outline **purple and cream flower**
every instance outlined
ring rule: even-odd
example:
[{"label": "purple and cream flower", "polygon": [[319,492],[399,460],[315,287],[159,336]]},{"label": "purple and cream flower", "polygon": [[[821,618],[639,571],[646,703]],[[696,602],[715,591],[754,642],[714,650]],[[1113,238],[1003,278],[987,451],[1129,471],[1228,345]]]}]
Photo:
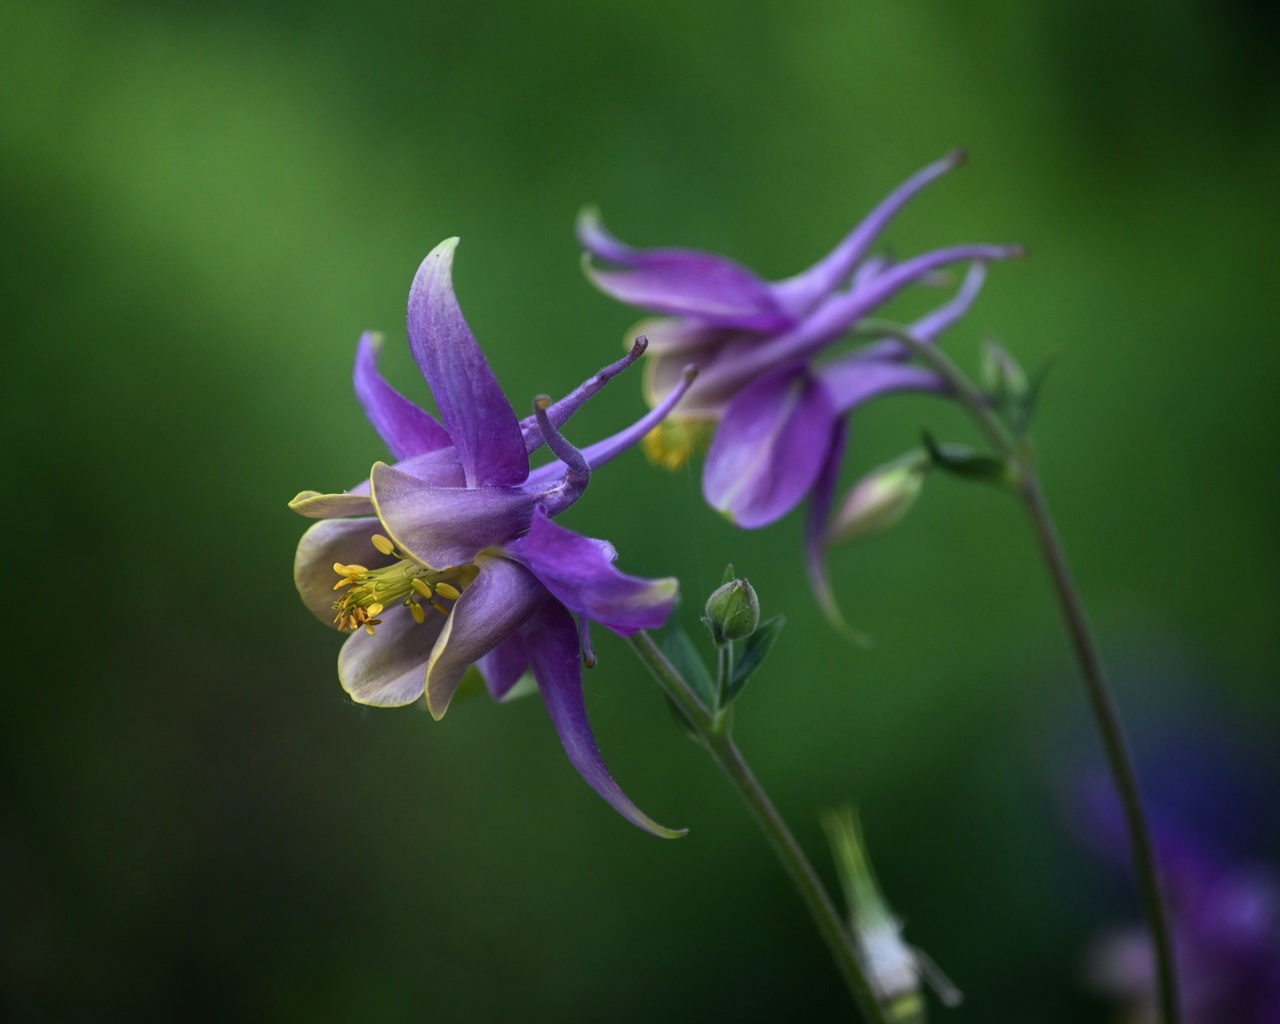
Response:
[{"label": "purple and cream flower", "polygon": [[[615,569],[616,551],[608,542],[576,534],[551,521],[581,496],[593,469],[641,439],[679,399],[683,388],[627,430],[579,451],[562,436],[558,428],[609,380],[643,353],[643,342],[556,404],[540,397],[530,418],[518,420],[462,315],[450,281],[456,238],[439,244],[424,260],[411,287],[408,312],[409,346],[435,397],[442,423],[393,389],[377,370],[378,339],[368,333],[359,340],[354,380],[357,396],[397,463],[375,463],[369,479],[344,494],[302,492],[290,505],[296,512],[320,520],[302,536],[295,562],[295,580],[305,603],[320,619],[350,633],[338,657],[338,678],[353,700],[371,706],[403,706],[424,698],[434,718],[442,718],[468,667],[477,665],[493,698],[503,700],[527,671],[531,672],[571,762],[593,788],[629,821],[661,837],[681,836],[642,813],[611,778],[592,735],[584,702],[581,663],[594,664],[588,629],[593,620],[623,636],[664,623],[676,601],[676,579],[645,580]],[[529,456],[545,443],[555,459],[532,471]]]},{"label": "purple and cream flower", "polygon": [[810,567],[820,597],[826,592],[822,551],[833,491],[844,449],[847,417],[856,407],[878,396],[900,392],[945,393],[945,385],[932,371],[911,364],[909,351],[899,342],[881,339],[842,356],[822,358],[827,350],[904,289],[957,262],[970,267],[954,298],[908,327],[920,339],[932,342],[967,311],[982,286],[987,263],[1021,254],[1016,246],[964,245],[940,249],[900,261],[868,254],[877,237],[913,196],[964,160],[960,150],[920,171],[893,192],[821,261],[794,277],[772,283],[724,256],[678,248],[636,249],[608,234],[594,210],[583,211],[576,230],[586,252],[608,268],[585,263],[587,275],[602,291],[626,303],[663,315],[634,328],[648,337],[645,385],[647,400],[655,407],[667,401],[681,384],[686,365],[698,367],[698,378],[644,443],[651,460],[675,469],[713,432],[703,472],[703,494],[709,504],[746,529],[772,524],[809,496],[813,503],[807,531]]}]

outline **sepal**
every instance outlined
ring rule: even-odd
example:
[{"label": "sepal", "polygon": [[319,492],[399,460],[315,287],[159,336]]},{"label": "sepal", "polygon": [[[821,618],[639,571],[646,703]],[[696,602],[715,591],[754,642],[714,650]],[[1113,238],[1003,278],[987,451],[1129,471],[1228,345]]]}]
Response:
[{"label": "sepal", "polygon": [[923,435],[923,442],[932,466],[963,479],[991,484],[1004,489],[1012,490],[1016,483],[1015,471],[1011,465],[999,457],[979,452],[967,445],[945,442],[939,443],[926,431]]},{"label": "sepal", "polygon": [[744,643],[742,654],[733,669],[728,687],[727,704],[735,701],[746,684],[760,667],[780,634],[785,622],[785,616],[777,615],[763,622]]}]

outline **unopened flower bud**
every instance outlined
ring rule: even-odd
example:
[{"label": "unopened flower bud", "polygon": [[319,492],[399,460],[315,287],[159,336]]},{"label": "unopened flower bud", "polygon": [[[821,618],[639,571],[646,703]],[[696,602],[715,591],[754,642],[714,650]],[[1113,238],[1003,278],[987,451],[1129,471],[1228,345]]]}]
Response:
[{"label": "unopened flower bud", "polygon": [[746,638],[756,631],[760,616],[758,598],[754,589],[746,579],[735,578],[716,589],[707,600],[705,608],[706,622],[712,634],[713,641],[719,645]]},{"label": "unopened flower bud", "polygon": [[926,469],[918,458],[905,462],[900,460],[880,467],[862,478],[850,491],[828,531],[828,542],[843,543],[872,536],[887,530],[901,520],[916,501],[922,489]]},{"label": "unopened flower bud", "polygon": [[1001,403],[1019,403],[1025,400],[1030,391],[1028,377],[1023,369],[1010,353],[994,341],[988,341],[984,349],[982,372],[982,379],[988,393]]}]

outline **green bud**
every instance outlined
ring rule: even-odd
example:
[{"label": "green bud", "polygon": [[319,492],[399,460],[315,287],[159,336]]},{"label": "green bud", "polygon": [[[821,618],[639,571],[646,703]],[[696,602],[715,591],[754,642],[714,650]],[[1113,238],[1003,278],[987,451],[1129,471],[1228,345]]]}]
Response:
[{"label": "green bud", "polygon": [[994,341],[988,341],[984,349],[982,372],[983,381],[987,391],[1001,404],[1015,406],[1024,402],[1031,391],[1026,373],[1010,353]]},{"label": "green bud", "polygon": [[844,543],[869,537],[886,531],[904,517],[919,497],[927,470],[927,460],[914,456],[908,461],[900,460],[880,467],[863,477],[849,492],[829,529],[827,538],[830,543]]},{"label": "green bud", "polygon": [[718,587],[707,600],[705,608],[705,621],[712,634],[713,641],[719,646],[749,637],[757,628],[760,616],[758,599],[754,589],[746,579],[734,579]]}]

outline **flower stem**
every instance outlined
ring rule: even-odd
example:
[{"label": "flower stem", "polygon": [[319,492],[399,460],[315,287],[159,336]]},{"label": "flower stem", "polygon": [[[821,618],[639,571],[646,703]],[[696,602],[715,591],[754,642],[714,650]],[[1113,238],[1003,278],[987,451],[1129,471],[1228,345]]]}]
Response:
[{"label": "flower stem", "polygon": [[1057,530],[1041,487],[1030,446],[1014,437],[994,411],[984,395],[943,351],[895,325],[878,322],[864,325],[871,332],[897,339],[944,379],[1010,467],[1018,493],[1029,513],[1084,679],[1091,710],[1107,756],[1110,772],[1122,804],[1130,843],[1132,860],[1154,946],[1162,1024],[1179,1024],[1180,1011],[1171,922],[1134,757],[1113,692]]},{"label": "flower stem", "polygon": [[868,1024],[888,1024],[869,980],[851,944],[850,937],[835,907],[799,844],[751,771],[728,731],[716,731],[712,716],[698,700],[691,688],[646,632],[642,631],[629,639],[633,649],[689,723],[704,746],[735,788],[791,878]]},{"label": "flower stem", "polygon": [[1034,468],[1024,467],[1020,488],[1051,576],[1065,622],[1082,669],[1090,704],[1103,742],[1113,779],[1121,798],[1131,845],[1131,855],[1155,949],[1161,1018],[1167,1024],[1178,1024],[1180,1013],[1172,929],[1149,823],[1145,812],[1136,763],[1111,686],[1060,539]]}]

